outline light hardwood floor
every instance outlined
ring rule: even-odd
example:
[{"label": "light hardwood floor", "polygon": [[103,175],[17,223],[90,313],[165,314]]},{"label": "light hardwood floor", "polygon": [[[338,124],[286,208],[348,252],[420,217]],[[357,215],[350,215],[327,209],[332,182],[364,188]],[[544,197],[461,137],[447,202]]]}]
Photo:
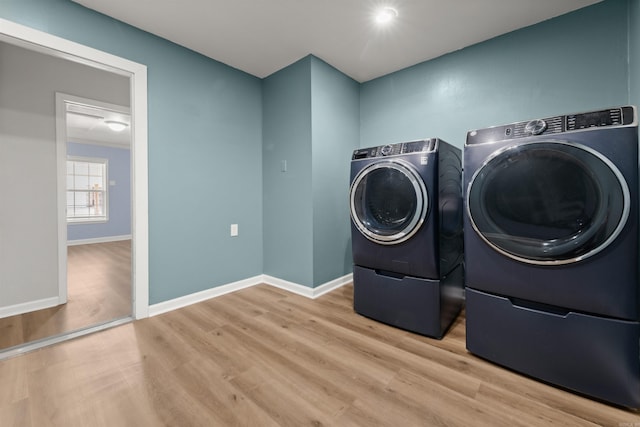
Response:
[{"label": "light hardwood floor", "polygon": [[72,246],[68,246],[68,302],[63,305],[0,319],[0,350],[36,340],[95,325],[126,316],[131,314],[131,240]]},{"label": "light hardwood floor", "polygon": [[465,350],[464,319],[461,315],[444,339],[440,341],[405,332],[359,316],[352,309],[352,285],[347,285],[313,301],[266,285],[260,285],[148,319],[138,321],[1,362],[0,367],[0,425],[5,426],[389,426],[585,426],[602,425],[620,427],[640,425],[639,413],[606,405],[518,375],[473,356]]}]

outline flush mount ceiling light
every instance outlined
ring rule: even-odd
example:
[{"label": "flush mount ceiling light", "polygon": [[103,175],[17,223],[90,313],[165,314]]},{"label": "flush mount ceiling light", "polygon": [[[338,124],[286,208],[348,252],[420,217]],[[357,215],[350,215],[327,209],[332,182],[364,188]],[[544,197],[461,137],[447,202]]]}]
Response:
[{"label": "flush mount ceiling light", "polygon": [[378,10],[375,16],[375,20],[377,24],[382,25],[386,25],[393,21],[398,15],[397,10],[391,7],[383,7]]},{"label": "flush mount ceiling light", "polygon": [[128,124],[123,122],[112,120],[105,120],[105,124],[112,130],[116,132],[120,132],[124,130],[124,129],[128,127]]}]

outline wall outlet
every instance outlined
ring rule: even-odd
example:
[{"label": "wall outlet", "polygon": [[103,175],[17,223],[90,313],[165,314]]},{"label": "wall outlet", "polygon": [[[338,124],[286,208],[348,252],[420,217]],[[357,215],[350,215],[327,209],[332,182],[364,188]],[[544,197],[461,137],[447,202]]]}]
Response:
[{"label": "wall outlet", "polygon": [[233,237],[238,236],[238,224],[231,224],[230,229],[230,235]]}]

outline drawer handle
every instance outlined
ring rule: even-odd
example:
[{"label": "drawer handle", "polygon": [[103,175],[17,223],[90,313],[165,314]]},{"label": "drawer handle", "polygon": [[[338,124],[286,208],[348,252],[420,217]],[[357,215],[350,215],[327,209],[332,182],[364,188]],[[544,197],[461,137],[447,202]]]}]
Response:
[{"label": "drawer handle", "polygon": [[571,312],[570,310],[546,304],[515,298],[508,298],[511,303],[514,307],[530,310],[546,314],[554,315],[562,317],[566,317]]}]

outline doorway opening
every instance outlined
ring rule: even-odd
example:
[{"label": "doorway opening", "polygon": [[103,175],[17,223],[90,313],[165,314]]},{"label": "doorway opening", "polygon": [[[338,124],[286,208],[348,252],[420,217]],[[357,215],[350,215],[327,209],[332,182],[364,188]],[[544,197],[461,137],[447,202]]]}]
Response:
[{"label": "doorway opening", "polygon": [[[79,64],[98,73],[124,79],[130,110],[130,142],[131,182],[129,186],[131,205],[129,209],[130,220],[128,272],[119,275],[128,276],[130,285],[128,312],[123,321],[148,317],[148,219],[146,66],[8,21],[0,19],[0,44],[9,47],[1,52],[21,50],[17,55],[22,58],[24,52],[35,52],[64,64]],[[29,237],[25,238],[18,233],[31,228],[4,223],[3,230],[14,232],[18,245],[14,245],[14,252],[24,249],[30,256],[16,256],[22,263],[32,263],[33,268],[22,266],[16,268],[5,262],[0,267],[4,290],[24,290],[23,294],[16,292],[0,299],[5,305],[0,308],[0,321],[15,314],[47,309],[59,309],[67,300],[67,290],[62,291],[61,283],[67,284],[67,257],[59,255],[67,253],[66,188],[64,192],[56,191],[57,197],[46,196],[53,201],[42,209],[27,210],[35,217],[28,224],[47,223],[46,237],[53,243],[42,244],[42,234],[34,233],[32,249],[29,245]],[[10,105],[1,107],[12,120],[0,126],[1,142],[6,152],[23,150],[29,145],[48,148],[38,155],[40,160],[52,159],[44,169],[53,173],[40,179],[47,186],[57,187],[66,181],[66,170],[59,171],[55,162],[66,161],[66,148],[60,151],[56,142],[66,131],[65,120],[61,122],[55,115],[54,102],[33,102],[41,109],[34,114],[25,109],[26,91],[22,91],[20,109]],[[113,326],[114,321],[71,330],[51,337],[37,339],[6,350],[0,349],[0,359],[108,327]],[[55,286],[45,288],[46,294],[28,290],[32,283],[41,283],[45,280],[21,281],[20,272],[35,271]],[[32,173],[26,181],[23,175],[8,176],[0,190],[17,197],[32,193],[15,190],[15,183],[32,180]],[[37,82],[49,82],[53,78],[39,76],[37,81],[23,81],[25,87],[35,87]],[[39,256],[46,257],[46,275],[39,262]],[[21,63],[22,69],[40,70],[31,64]],[[92,88],[91,80],[77,79]],[[33,73],[23,73],[25,80],[31,78]],[[41,71],[46,72],[56,67],[44,67]],[[11,65],[12,61],[0,61],[1,64]],[[25,200],[42,200],[31,196]],[[91,196],[95,196],[100,192],[96,189]],[[101,84],[93,81],[93,88]],[[55,97],[52,90],[48,96]],[[122,182],[116,179],[115,186]],[[35,122],[44,117],[40,124]]]}]

